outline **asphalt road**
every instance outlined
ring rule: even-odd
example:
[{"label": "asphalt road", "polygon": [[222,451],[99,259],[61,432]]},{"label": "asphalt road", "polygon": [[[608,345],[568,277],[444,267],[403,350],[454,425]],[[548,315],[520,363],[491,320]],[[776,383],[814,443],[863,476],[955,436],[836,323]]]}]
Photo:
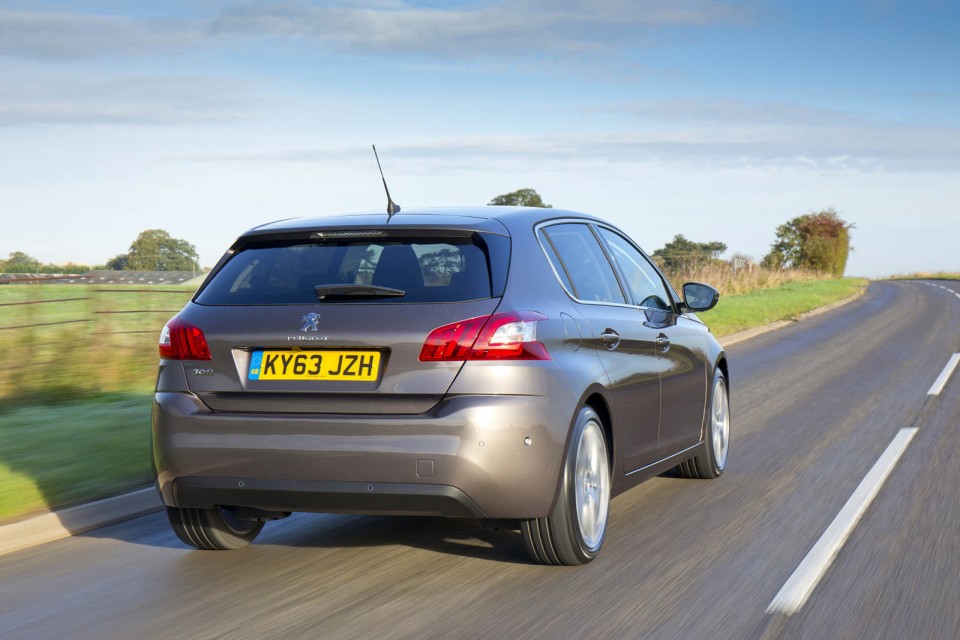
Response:
[{"label": "asphalt road", "polygon": [[[19,638],[666,638],[940,638],[956,640],[960,629],[960,370],[936,397],[927,393],[953,353],[960,353],[960,295],[920,282],[879,282],[856,303],[730,348],[734,424],[728,473],[715,482],[658,477],[613,500],[609,535],[599,559],[579,569],[529,565],[518,532],[483,528],[474,523],[434,519],[365,517],[303,514],[268,525],[253,547],[234,552],[190,552],[175,539],[161,513],[0,558],[0,638]],[[919,429],[806,603],[792,615],[767,612],[769,605],[890,444],[905,427]],[[960,293],[960,283],[940,283]]]}]

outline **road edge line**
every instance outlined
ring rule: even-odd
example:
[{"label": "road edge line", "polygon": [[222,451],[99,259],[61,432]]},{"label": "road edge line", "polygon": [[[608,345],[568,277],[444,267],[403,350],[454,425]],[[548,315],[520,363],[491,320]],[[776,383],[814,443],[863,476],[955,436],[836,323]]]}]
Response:
[{"label": "road edge line", "polygon": [[916,427],[900,429],[878,460],[868,472],[835,518],[793,572],[773,599],[767,609],[768,614],[792,615],[801,609],[849,537],[918,431]]},{"label": "road edge line", "polygon": [[945,366],[927,393],[928,396],[939,396],[943,389],[946,385],[957,366],[960,361],[960,353],[954,353],[950,358]]}]

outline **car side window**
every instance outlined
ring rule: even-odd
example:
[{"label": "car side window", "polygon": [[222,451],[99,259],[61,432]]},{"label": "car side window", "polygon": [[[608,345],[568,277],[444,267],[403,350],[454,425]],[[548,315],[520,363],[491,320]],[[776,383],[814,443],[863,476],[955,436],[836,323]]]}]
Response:
[{"label": "car side window", "polygon": [[599,227],[599,232],[609,247],[613,258],[619,267],[624,278],[632,304],[648,308],[671,311],[672,307],[669,302],[671,298],[658,272],[643,254],[621,235],[607,228]]},{"label": "car side window", "polygon": [[[625,303],[625,299],[611,265],[594,235],[585,224],[573,223],[561,223],[544,228],[543,233],[562,264],[554,266],[558,274],[562,272],[568,277],[575,297],[580,300],[592,302]],[[552,257],[553,251],[548,250],[548,254]]]}]

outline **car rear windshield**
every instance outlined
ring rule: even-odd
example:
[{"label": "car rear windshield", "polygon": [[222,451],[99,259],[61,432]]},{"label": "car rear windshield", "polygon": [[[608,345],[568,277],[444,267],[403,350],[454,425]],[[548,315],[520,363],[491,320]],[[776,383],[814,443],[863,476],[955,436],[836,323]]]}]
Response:
[{"label": "car rear windshield", "polygon": [[491,234],[473,233],[469,235],[408,237],[337,240],[285,240],[261,241],[243,246],[216,273],[195,298],[195,302],[206,305],[259,305],[316,304],[318,300],[315,288],[319,285],[369,285],[402,290],[404,296],[337,298],[336,302],[389,304],[427,302],[454,302],[502,296],[509,253],[509,239]]}]

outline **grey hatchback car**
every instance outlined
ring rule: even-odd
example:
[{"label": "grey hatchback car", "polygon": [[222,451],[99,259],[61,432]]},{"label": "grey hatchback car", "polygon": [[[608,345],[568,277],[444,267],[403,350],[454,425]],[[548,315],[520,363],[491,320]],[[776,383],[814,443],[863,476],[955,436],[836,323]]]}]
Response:
[{"label": "grey hatchback car", "polygon": [[509,521],[519,528],[531,559],[541,564],[575,565],[592,561],[605,539],[611,495],[673,468],[685,477],[714,478],[724,473],[730,432],[727,361],[722,348],[694,313],[714,307],[720,294],[703,283],[684,284],[681,298],[640,248],[620,230],[593,216],[552,209],[484,207],[287,220],[257,227],[243,234],[216,265],[190,302],[163,328],[152,424],[152,441],[158,488],[174,531],[184,543],[202,549],[234,549],[252,542],[266,522],[300,511],[371,514],[433,515]]}]

